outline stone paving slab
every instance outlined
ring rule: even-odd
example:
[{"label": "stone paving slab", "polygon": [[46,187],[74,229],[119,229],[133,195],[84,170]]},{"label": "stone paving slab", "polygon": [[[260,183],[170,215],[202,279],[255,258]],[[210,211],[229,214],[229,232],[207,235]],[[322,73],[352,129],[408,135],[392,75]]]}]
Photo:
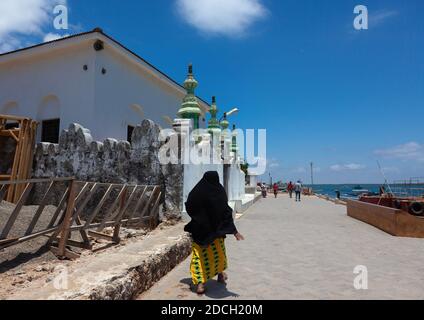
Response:
[{"label": "stone paving slab", "polygon": [[[199,297],[190,290],[189,259],[184,261],[148,291],[137,299],[305,299],[424,299],[424,239],[400,238],[394,237],[360,221],[351,218],[346,215],[346,207],[313,197],[305,197],[300,204],[282,194],[278,199],[270,198],[261,200],[247,211],[237,222],[238,229],[246,236],[245,242],[236,242],[232,236],[226,240],[229,262],[229,280],[226,288],[215,281],[208,283],[206,296]],[[355,290],[353,283],[357,275],[352,272],[357,265],[366,265],[368,272],[368,290]]]}]

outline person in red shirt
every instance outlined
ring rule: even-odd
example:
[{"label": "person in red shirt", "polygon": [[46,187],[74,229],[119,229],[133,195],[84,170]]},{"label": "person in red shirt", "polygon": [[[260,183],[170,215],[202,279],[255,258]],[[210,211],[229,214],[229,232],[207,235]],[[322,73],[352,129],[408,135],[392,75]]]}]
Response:
[{"label": "person in red shirt", "polygon": [[294,190],[294,186],[292,182],[293,181],[290,181],[287,187],[287,190],[289,194],[290,198],[292,198],[293,190]]},{"label": "person in red shirt", "polygon": [[278,187],[277,183],[274,183],[273,187],[273,191],[274,191],[275,198],[277,198],[279,188]]}]

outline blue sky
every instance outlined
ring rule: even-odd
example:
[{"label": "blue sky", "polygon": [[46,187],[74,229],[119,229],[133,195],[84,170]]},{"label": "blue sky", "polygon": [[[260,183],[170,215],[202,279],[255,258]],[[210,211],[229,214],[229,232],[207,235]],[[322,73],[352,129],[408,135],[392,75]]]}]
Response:
[{"label": "blue sky", "polygon": [[[389,180],[424,176],[424,2],[420,0],[343,1],[325,0],[176,0],[141,1],[95,0],[86,1],[72,0],[2,0],[0,11],[9,13],[0,18],[0,50],[4,51],[41,42],[52,37],[90,30],[97,26],[178,81],[184,81],[187,63],[193,62],[199,86],[197,94],[206,100],[216,94],[221,111],[236,106],[242,111],[232,119],[241,128],[267,128],[269,170],[275,179],[309,181],[309,162],[314,161],[316,169],[315,183],[350,183],[383,182],[375,161],[379,160]],[[70,30],[54,30],[51,7],[62,2],[69,8]],[[353,28],[354,8],[358,4],[367,5],[369,12],[369,30],[358,31]],[[22,8],[32,5],[31,10]]]}]

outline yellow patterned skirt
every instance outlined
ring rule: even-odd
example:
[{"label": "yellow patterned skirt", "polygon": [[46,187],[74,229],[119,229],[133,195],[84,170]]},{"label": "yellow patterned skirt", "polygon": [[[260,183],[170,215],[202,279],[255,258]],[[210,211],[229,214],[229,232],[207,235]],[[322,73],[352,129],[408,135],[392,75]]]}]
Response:
[{"label": "yellow patterned skirt", "polygon": [[224,238],[215,239],[213,243],[206,247],[200,247],[197,243],[193,242],[192,247],[192,256],[190,268],[193,284],[196,285],[200,283],[205,283],[220,273],[227,269],[227,261],[225,245]]}]

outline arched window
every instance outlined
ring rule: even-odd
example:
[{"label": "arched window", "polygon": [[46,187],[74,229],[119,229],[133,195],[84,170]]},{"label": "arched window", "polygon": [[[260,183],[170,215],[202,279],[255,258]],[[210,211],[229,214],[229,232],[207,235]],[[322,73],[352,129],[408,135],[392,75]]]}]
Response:
[{"label": "arched window", "polygon": [[37,111],[36,120],[40,123],[38,137],[42,142],[58,143],[60,130],[60,102],[57,96],[53,95],[49,95],[44,97],[38,107]]}]

